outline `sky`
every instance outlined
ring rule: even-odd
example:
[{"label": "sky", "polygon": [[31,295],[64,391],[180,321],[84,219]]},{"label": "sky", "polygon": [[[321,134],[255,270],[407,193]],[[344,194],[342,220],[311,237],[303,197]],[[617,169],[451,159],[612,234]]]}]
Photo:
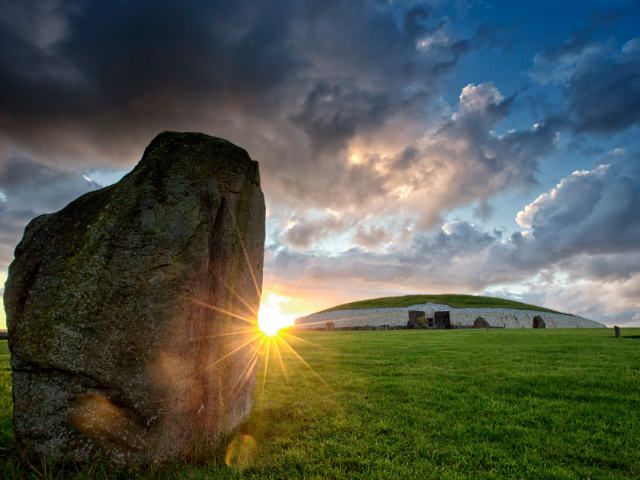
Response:
[{"label": "sky", "polygon": [[[372,297],[416,293],[471,293],[507,297],[581,315],[611,325],[640,325],[640,2],[630,0],[513,2],[488,0],[372,1],[241,0],[173,2],[0,0],[0,231],[0,286],[27,223],[35,216],[60,209],[77,196],[117,181],[138,162],[146,145],[162,130],[199,131],[233,141],[259,162],[267,206],[267,234],[263,291],[269,305],[292,318],[343,302]],[[0,329],[6,320],[0,307]]]}]

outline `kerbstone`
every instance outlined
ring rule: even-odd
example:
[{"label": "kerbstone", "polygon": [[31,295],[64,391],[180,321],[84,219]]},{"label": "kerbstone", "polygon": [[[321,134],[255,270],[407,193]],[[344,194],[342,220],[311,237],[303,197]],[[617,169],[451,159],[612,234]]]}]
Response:
[{"label": "kerbstone", "polygon": [[446,311],[450,312],[451,327],[473,327],[476,318],[480,316],[486,320],[490,327],[511,328],[532,328],[534,316],[542,316],[547,328],[602,328],[606,326],[598,322],[575,315],[540,311],[508,308],[454,308],[448,305],[428,303],[413,305],[406,307],[394,307],[351,309],[337,310],[312,314],[295,320],[297,328],[306,329],[314,329],[318,322],[334,321],[336,328],[376,327],[383,325],[399,328],[407,326],[407,316],[409,311],[424,311],[427,318],[433,318],[436,311]]}]

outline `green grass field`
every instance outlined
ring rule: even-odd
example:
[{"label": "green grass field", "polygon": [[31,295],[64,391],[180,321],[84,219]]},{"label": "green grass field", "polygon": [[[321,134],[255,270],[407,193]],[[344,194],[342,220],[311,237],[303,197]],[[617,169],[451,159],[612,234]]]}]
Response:
[{"label": "green grass field", "polygon": [[339,305],[317,312],[318,313],[349,309],[377,308],[392,307],[405,307],[422,303],[428,303],[445,304],[455,308],[506,308],[521,309],[555,313],[562,313],[553,310],[512,300],[493,297],[470,295],[448,294],[429,295],[425,294],[412,295],[389,297],[383,297],[357,301]]},{"label": "green grass field", "polygon": [[286,377],[277,358],[270,358],[263,389],[264,368],[259,372],[254,411],[244,431],[255,439],[258,451],[244,471],[226,467],[222,453],[200,467],[172,465],[165,469],[139,474],[111,472],[100,466],[61,470],[47,465],[19,466],[11,452],[10,417],[10,389],[6,342],[0,344],[2,358],[0,448],[5,465],[0,472],[1,478],[94,478],[117,477],[211,479],[222,478],[263,479],[315,478],[319,479],[508,478],[640,478],[640,329],[624,329],[622,338],[615,339],[611,329],[577,330],[467,330],[410,330],[355,332],[306,332],[290,342],[311,367],[304,366],[293,354],[282,352]]}]

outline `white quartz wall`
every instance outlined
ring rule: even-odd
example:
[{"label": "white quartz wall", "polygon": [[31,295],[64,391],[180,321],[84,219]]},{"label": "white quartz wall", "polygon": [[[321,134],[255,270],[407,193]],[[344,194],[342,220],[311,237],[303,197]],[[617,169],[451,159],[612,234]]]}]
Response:
[{"label": "white quartz wall", "polygon": [[451,326],[472,326],[476,318],[483,317],[493,327],[520,328],[532,328],[533,316],[540,316],[544,321],[547,328],[599,328],[605,326],[600,323],[580,317],[571,315],[527,310],[500,308],[453,308],[447,305],[426,303],[404,307],[355,309],[342,310],[313,314],[296,320],[296,325],[300,328],[324,328],[327,322],[334,322],[336,328],[355,327],[379,327],[385,325],[396,327],[406,326],[408,319],[408,310],[415,310],[424,311],[427,317],[433,318],[434,311],[450,311]]}]

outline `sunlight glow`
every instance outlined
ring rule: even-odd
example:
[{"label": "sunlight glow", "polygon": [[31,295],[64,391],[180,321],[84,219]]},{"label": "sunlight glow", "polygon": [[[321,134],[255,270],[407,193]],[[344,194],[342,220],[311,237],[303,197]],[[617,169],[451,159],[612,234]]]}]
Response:
[{"label": "sunlight glow", "polygon": [[295,320],[295,316],[284,311],[284,306],[289,299],[284,296],[274,292],[271,292],[263,297],[258,314],[258,326],[261,332],[268,336],[274,336],[282,329],[293,325]]}]

